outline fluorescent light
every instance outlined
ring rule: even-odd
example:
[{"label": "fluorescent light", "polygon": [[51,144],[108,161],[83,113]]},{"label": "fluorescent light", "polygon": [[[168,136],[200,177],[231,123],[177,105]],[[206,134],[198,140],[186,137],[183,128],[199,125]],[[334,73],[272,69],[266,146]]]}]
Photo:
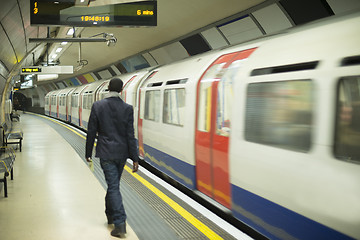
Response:
[{"label": "fluorescent light", "polygon": [[53,59],[55,59],[57,56],[57,54],[54,54],[50,57]]},{"label": "fluorescent light", "polygon": [[67,35],[71,36],[72,35],[74,34],[74,28],[70,28],[67,33]]},{"label": "fluorescent light", "polygon": [[82,3],[86,0],[80,0],[81,4]]},{"label": "fluorescent light", "polygon": [[56,53],[57,53],[61,52],[63,48],[60,47],[56,49]]},{"label": "fluorescent light", "polygon": [[37,80],[40,81],[51,80],[56,79],[58,78],[58,74],[38,74],[37,76]]},{"label": "fluorescent light", "polygon": [[69,42],[61,42],[61,45],[65,45]]}]

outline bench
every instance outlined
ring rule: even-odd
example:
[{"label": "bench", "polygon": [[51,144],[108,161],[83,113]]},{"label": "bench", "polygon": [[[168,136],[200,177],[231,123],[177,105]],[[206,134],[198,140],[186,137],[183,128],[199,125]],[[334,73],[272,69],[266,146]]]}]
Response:
[{"label": "bench", "polygon": [[16,111],[12,111],[10,114],[10,117],[11,121],[18,120],[16,121],[20,121],[20,116]]},{"label": "bench", "polygon": [[0,147],[0,174],[4,173],[4,174],[3,178],[0,178],[0,182],[3,182],[4,184],[4,196],[7,197],[8,197],[7,186],[7,178],[10,174],[11,176],[11,180],[13,180],[13,167],[15,159],[15,152],[12,148],[4,147]]},{"label": "bench", "polygon": [[1,125],[1,126],[3,130],[3,145],[6,146],[9,144],[19,144],[19,147],[21,153],[22,147],[23,132],[19,129],[13,129],[13,127],[9,128],[6,122]]}]

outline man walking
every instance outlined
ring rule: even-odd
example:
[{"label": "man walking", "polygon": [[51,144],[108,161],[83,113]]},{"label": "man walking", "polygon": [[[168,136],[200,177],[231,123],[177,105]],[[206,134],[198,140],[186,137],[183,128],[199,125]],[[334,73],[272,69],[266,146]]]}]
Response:
[{"label": "man walking", "polygon": [[86,142],[86,160],[91,163],[92,152],[96,135],[98,133],[98,139],[96,149],[96,157],[100,158],[100,163],[103,170],[108,187],[105,199],[105,211],[109,224],[114,223],[115,228],[111,233],[112,236],[121,237],[126,233],[126,215],[121,194],[119,189],[120,185],[120,180],[127,158],[133,159],[133,172],[138,171],[138,150],[134,136],[133,117],[133,110],[132,106],[127,104],[121,99],[119,94],[122,90],[123,84],[122,80],[118,78],[113,78],[109,84],[109,94],[105,99],[95,102],[92,107],[88,125],[88,130]]}]

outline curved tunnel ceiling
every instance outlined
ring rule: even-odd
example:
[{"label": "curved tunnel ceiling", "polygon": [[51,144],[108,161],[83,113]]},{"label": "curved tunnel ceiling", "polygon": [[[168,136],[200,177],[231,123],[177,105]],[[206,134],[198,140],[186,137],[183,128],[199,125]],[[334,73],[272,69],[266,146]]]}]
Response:
[{"label": "curved tunnel ceiling", "polygon": [[[82,43],[82,57],[88,60],[89,64],[77,74],[91,71],[93,69],[99,68],[142,51],[172,40],[206,25],[237,13],[264,1],[265,0],[245,0],[241,1],[237,0],[186,0],[182,1],[168,0],[158,0],[158,26],[146,28],[119,28],[115,27],[107,28],[90,28],[78,29],[77,34],[81,33],[81,37],[88,37],[103,32],[112,33],[118,40],[116,46],[112,48],[107,47],[105,43]],[[45,54],[45,44],[41,44],[32,54],[31,51],[36,47],[36,43],[29,43],[28,38],[45,38],[47,34],[47,28],[43,26],[38,27],[30,25],[30,0],[8,0],[1,2],[0,15],[0,39],[1,43],[0,48],[0,72],[2,76],[6,78],[6,72],[10,72],[20,61],[22,66],[30,66],[34,63],[38,62],[40,56]],[[76,67],[79,56],[79,48],[77,43],[72,46],[68,47],[60,57],[61,65],[72,65]],[[68,28],[64,27],[50,27],[51,37],[64,37]],[[123,0],[98,0],[90,2],[90,6],[95,5],[111,4],[127,2]]]}]

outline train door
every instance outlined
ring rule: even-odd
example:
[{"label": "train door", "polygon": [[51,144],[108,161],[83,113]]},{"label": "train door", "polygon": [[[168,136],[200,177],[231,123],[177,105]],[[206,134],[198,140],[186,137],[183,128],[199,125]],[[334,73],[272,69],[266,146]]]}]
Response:
[{"label": "train door", "polygon": [[51,105],[52,97],[50,94],[49,99],[49,116],[51,116]]},{"label": "train door", "polygon": [[131,79],[126,82],[121,93],[121,96],[124,102],[126,102],[127,93],[127,89],[130,84],[137,76],[138,75],[134,75]]},{"label": "train door", "polygon": [[139,154],[141,158],[145,159],[145,155],[143,141],[143,121],[145,102],[145,90],[142,91],[142,86],[146,86],[145,85],[149,79],[151,79],[157,72],[158,71],[154,71],[147,77],[139,88],[138,99],[138,121],[137,125],[138,129],[138,138]]},{"label": "train door", "polygon": [[230,208],[231,205],[228,150],[229,146],[230,122],[232,99],[232,79],[228,77],[224,77],[229,69],[236,70],[244,59],[246,59],[255,49],[251,49],[243,51],[227,54],[220,57],[212,63],[199,80],[197,88],[197,105],[195,143],[196,172],[197,180],[197,189],[212,198],[226,207]]},{"label": "train door", "polygon": [[56,118],[60,119],[59,118],[59,111],[60,97],[60,91],[56,96]]},{"label": "train door", "polygon": [[82,118],[83,101],[83,93],[86,88],[88,88],[88,85],[86,86],[80,91],[78,96],[79,96],[78,108],[79,110],[79,126],[82,127],[83,127]]},{"label": "train door", "polygon": [[94,95],[93,96],[93,103],[99,100],[101,100],[100,95],[101,90],[102,90],[107,83],[105,80],[95,91]]},{"label": "train door", "polygon": [[74,92],[75,88],[71,90],[66,94],[66,121],[70,122],[71,123],[72,107],[71,100],[72,102],[72,93]]}]

